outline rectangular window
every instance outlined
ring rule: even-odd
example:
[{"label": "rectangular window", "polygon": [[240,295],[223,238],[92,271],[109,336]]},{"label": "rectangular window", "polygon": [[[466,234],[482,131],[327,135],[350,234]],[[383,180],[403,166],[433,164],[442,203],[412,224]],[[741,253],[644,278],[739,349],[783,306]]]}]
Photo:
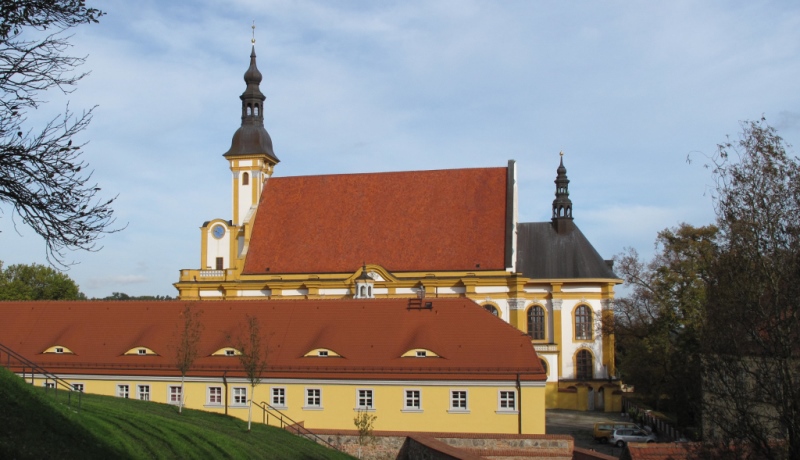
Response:
[{"label": "rectangular window", "polygon": [[232,405],[247,405],[247,387],[233,387],[233,396]]},{"label": "rectangular window", "polygon": [[141,400],[149,401],[150,399],[150,386],[148,385],[138,385],[138,398]]},{"label": "rectangular window", "polygon": [[271,390],[272,399],[271,405],[277,407],[286,407],[285,392],[285,388],[277,387],[273,387]]},{"label": "rectangular window", "polygon": [[451,390],[450,395],[450,411],[467,411],[467,391],[463,390]]},{"label": "rectangular window", "polygon": [[219,270],[223,270],[223,258],[221,257],[217,257],[216,260],[216,269]]},{"label": "rectangular window", "polygon": [[138,355],[145,355],[147,354],[147,350],[145,349],[138,349],[137,352],[138,350]]},{"label": "rectangular window", "polygon": [[72,386],[74,391],[80,392],[84,392],[84,384],[82,383],[73,383]]},{"label": "rectangular window", "polygon": [[499,391],[499,411],[516,411],[516,391]]},{"label": "rectangular window", "polygon": [[358,389],[357,392],[357,409],[374,409],[373,402],[373,390],[369,389]]},{"label": "rectangular window", "polygon": [[63,352],[63,348],[61,347],[56,347],[55,349],[55,353],[60,354],[64,353]]},{"label": "rectangular window", "polygon": [[168,386],[168,404],[180,404],[182,396],[182,388],[179,386]]},{"label": "rectangular window", "polygon": [[420,390],[405,390],[404,406],[404,410],[421,410],[421,394]]},{"label": "rectangular window", "polygon": [[306,388],[306,408],[322,408],[321,401],[321,389],[315,388]]},{"label": "rectangular window", "polygon": [[47,381],[45,382],[44,383],[44,388],[49,389],[53,389],[55,388],[55,384],[56,383]]},{"label": "rectangular window", "polygon": [[208,387],[208,392],[207,405],[222,405],[222,387]]},{"label": "rectangular window", "polygon": [[121,398],[129,398],[129,385],[125,384],[119,384],[121,385],[117,385],[117,396]]}]

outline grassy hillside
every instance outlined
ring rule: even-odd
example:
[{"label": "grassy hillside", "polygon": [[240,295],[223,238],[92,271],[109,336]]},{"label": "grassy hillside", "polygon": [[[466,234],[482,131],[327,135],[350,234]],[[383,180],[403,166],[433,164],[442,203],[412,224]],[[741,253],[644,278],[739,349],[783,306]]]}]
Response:
[{"label": "grassy hillside", "polygon": [[348,459],[352,457],[323,447],[279,429],[254,423],[252,432],[246,432],[246,423],[232,417],[186,409],[180,415],[175,407],[156,403],[87,394],[83,395],[80,414],[76,412],[74,393],[72,407],[66,406],[66,392],[60,390],[57,399],[40,388],[34,388],[0,366],[0,458],[7,459],[50,458],[73,459],[194,459],[254,458],[295,459]]}]

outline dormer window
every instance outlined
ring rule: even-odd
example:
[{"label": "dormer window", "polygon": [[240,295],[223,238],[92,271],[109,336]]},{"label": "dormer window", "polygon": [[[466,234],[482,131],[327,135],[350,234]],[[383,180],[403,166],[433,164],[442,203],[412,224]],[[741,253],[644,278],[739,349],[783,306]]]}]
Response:
[{"label": "dormer window", "polygon": [[414,348],[416,349],[411,349],[400,356],[406,358],[438,358],[439,355],[432,351],[428,349],[418,348]]},{"label": "dormer window", "polygon": [[374,298],[374,294],[373,289],[374,285],[374,281],[372,277],[370,277],[364,264],[360,275],[355,281],[355,293],[354,298],[359,299]]},{"label": "dormer window", "polygon": [[43,351],[44,354],[74,354],[73,351],[68,348],[64,346],[56,345],[58,346],[52,346]]},{"label": "dormer window", "polygon": [[339,358],[342,356],[330,349],[326,348],[315,348],[304,354],[304,357],[312,357],[333,358]]},{"label": "dormer window", "polygon": [[212,352],[212,356],[219,356],[232,357],[241,355],[240,351],[232,347],[226,347],[218,350],[213,353]]},{"label": "dormer window", "polygon": [[140,346],[136,347],[130,349],[124,353],[125,355],[148,356],[157,355],[157,353],[151,349],[147,347]]}]

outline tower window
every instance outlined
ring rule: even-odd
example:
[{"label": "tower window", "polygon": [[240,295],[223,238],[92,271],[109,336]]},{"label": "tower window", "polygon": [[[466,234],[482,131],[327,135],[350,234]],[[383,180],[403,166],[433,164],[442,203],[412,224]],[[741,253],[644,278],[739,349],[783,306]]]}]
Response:
[{"label": "tower window", "polygon": [[244,172],[242,176],[242,185],[249,185],[249,174],[246,172]]},{"label": "tower window", "polygon": [[217,257],[216,260],[216,270],[223,270],[223,258],[221,257]]}]

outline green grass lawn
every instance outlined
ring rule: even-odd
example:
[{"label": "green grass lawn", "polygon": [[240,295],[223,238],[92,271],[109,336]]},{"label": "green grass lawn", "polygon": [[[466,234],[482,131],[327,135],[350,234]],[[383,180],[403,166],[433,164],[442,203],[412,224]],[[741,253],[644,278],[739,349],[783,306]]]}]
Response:
[{"label": "green grass lawn", "polygon": [[35,388],[0,366],[0,458],[7,459],[49,458],[72,459],[212,459],[222,458],[243,459],[352,459],[348,455],[326,448],[277,428],[254,424],[248,433],[246,423],[236,418],[201,411],[184,409],[181,415],[174,406],[144,401],[86,394],[82,395],[81,410],[77,412],[77,395],[73,393],[71,408],[67,403],[67,392],[62,390],[54,397],[52,389],[46,393],[43,388]]}]

